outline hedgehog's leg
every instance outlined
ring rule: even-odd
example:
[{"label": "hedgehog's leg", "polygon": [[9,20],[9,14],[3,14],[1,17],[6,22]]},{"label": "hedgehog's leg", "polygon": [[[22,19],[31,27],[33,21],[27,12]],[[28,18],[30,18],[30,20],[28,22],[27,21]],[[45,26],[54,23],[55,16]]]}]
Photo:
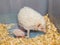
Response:
[{"label": "hedgehog's leg", "polygon": [[30,36],[30,30],[27,30],[27,38],[31,37]]}]

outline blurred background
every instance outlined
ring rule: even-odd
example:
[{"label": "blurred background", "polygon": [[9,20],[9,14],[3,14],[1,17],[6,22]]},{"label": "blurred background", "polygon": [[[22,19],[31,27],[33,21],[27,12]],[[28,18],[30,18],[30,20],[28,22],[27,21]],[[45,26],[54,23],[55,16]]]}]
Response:
[{"label": "blurred background", "polygon": [[47,13],[48,11],[48,0],[0,0],[0,23],[17,23],[17,17],[19,10],[25,6],[26,6],[30,7],[34,9],[43,15]]}]

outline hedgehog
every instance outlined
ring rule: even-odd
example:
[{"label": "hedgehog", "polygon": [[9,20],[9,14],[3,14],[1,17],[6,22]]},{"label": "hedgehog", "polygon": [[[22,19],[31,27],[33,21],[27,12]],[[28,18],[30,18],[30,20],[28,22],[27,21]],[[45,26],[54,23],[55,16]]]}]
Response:
[{"label": "hedgehog", "polygon": [[18,14],[18,18],[19,26],[23,27],[27,32],[27,36],[29,39],[29,36],[30,30],[37,31],[47,32],[46,31],[46,23],[44,18],[45,17],[40,14],[40,13],[29,7],[25,7],[21,8]]}]

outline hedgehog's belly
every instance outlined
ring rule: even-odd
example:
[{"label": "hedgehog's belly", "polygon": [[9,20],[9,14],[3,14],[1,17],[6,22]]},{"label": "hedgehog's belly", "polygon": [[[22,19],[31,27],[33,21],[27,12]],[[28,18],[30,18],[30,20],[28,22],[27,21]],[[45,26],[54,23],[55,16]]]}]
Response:
[{"label": "hedgehog's belly", "polygon": [[29,30],[36,30],[36,26],[32,25],[32,26],[25,27],[24,25],[24,29]]}]

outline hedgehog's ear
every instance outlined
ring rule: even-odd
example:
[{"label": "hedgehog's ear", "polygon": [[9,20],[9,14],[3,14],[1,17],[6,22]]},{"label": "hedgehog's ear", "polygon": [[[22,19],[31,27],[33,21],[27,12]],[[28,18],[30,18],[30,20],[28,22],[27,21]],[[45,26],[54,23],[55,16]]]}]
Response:
[{"label": "hedgehog's ear", "polygon": [[40,32],[41,30],[41,24],[38,24],[37,27]]},{"label": "hedgehog's ear", "polygon": [[40,27],[41,25],[42,24],[38,24],[37,27]]}]

